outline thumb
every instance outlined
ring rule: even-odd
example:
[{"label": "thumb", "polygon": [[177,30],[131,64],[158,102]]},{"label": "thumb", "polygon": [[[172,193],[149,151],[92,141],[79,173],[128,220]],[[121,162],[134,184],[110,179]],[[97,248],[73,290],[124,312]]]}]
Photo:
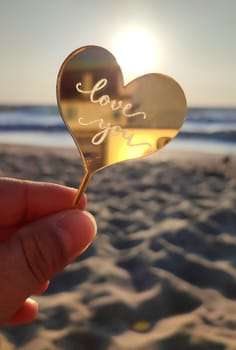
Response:
[{"label": "thumb", "polygon": [[21,228],[10,240],[5,242],[0,248],[0,279],[1,283],[0,294],[0,324],[6,322],[11,316],[19,308],[26,298],[32,294],[46,281],[51,278],[62,269],[77,256],[81,254],[91,243],[94,238],[96,231],[96,225],[94,220],[89,213],[74,209],[43,218]]}]

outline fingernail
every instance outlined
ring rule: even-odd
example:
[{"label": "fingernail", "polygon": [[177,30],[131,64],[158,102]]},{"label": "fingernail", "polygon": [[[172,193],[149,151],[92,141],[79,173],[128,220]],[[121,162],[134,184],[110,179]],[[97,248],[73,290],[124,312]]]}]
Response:
[{"label": "fingernail", "polygon": [[61,242],[63,247],[64,252],[67,257],[69,261],[74,259],[85,251],[92,242],[96,234],[97,228],[95,220],[91,214],[85,211],[74,209],[63,213],[59,218],[56,223],[57,230],[56,231]]}]

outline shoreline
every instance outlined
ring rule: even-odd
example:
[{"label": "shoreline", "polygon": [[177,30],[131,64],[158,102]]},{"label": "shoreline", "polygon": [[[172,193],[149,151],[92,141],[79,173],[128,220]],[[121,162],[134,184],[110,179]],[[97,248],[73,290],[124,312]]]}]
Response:
[{"label": "shoreline", "polygon": [[[225,152],[219,153],[215,152],[187,149],[184,150],[177,147],[176,148],[167,146],[157,152],[153,154],[135,159],[128,160],[117,163],[107,167],[108,168],[121,164],[124,166],[141,162],[146,162],[157,163],[165,161],[169,161],[173,162],[178,163],[186,166],[192,163],[205,163],[206,165],[210,163],[216,165],[217,163],[230,164],[234,169],[234,163],[236,169],[236,154],[232,153]],[[0,143],[0,152],[3,153],[5,152],[14,155],[28,155],[32,154],[39,155],[43,155],[50,154],[55,156],[58,155],[72,159],[78,159],[78,165],[82,165],[80,154],[75,145],[71,147],[66,147],[42,145],[31,145],[8,143]]]},{"label": "shoreline", "polygon": [[[182,155],[187,158],[191,157],[191,155],[195,158],[201,157],[206,158],[210,157],[215,158],[220,158],[226,155],[233,158],[236,158],[236,153],[232,152],[232,153],[222,150],[222,152],[219,152],[211,150],[203,150],[202,148],[198,149],[189,147],[186,149],[181,145],[175,144],[171,144],[164,147],[160,150],[155,153],[142,157],[136,159],[138,160],[152,160],[152,158],[156,158],[157,161],[159,157],[160,158],[167,158],[171,159],[175,157],[179,157]],[[0,142],[0,150],[13,152],[13,150],[18,149],[24,152],[31,152],[31,150],[40,151],[40,150],[45,153],[48,152],[56,153],[59,151],[66,154],[79,153],[74,143],[70,145],[63,145],[37,144],[30,144],[18,142]],[[130,161],[136,161],[135,160],[127,160]]]}]

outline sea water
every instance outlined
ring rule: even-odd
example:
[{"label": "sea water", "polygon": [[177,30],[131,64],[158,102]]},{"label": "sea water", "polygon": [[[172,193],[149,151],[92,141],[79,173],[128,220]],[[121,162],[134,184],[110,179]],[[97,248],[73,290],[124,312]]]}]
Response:
[{"label": "sea water", "polygon": [[[55,147],[75,147],[74,143],[61,118],[57,106],[0,106],[0,143],[13,143],[29,145],[37,145]],[[195,151],[200,151],[228,153],[236,153],[236,108],[189,108],[187,112],[187,116],[181,131],[175,139],[168,147],[170,149],[179,149]]]}]

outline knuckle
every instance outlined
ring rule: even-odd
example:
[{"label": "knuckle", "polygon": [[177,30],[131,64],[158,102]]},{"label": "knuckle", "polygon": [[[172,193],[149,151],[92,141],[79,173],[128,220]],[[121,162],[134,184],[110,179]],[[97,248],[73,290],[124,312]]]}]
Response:
[{"label": "knuckle", "polygon": [[37,240],[33,237],[36,235],[29,235],[31,236],[27,238],[27,240],[22,237],[20,237],[20,242],[24,258],[28,268],[33,277],[36,281],[36,282],[40,284],[44,282],[46,280],[47,276],[48,266],[47,268],[47,263],[40,247],[37,243]]},{"label": "knuckle", "polygon": [[50,232],[38,234],[39,233],[32,232],[32,233],[24,235],[20,238],[20,243],[23,254],[28,268],[36,283],[41,284],[52,277],[57,271],[58,273],[60,263],[63,259],[61,250],[58,242],[54,240],[55,234],[50,234]]}]

